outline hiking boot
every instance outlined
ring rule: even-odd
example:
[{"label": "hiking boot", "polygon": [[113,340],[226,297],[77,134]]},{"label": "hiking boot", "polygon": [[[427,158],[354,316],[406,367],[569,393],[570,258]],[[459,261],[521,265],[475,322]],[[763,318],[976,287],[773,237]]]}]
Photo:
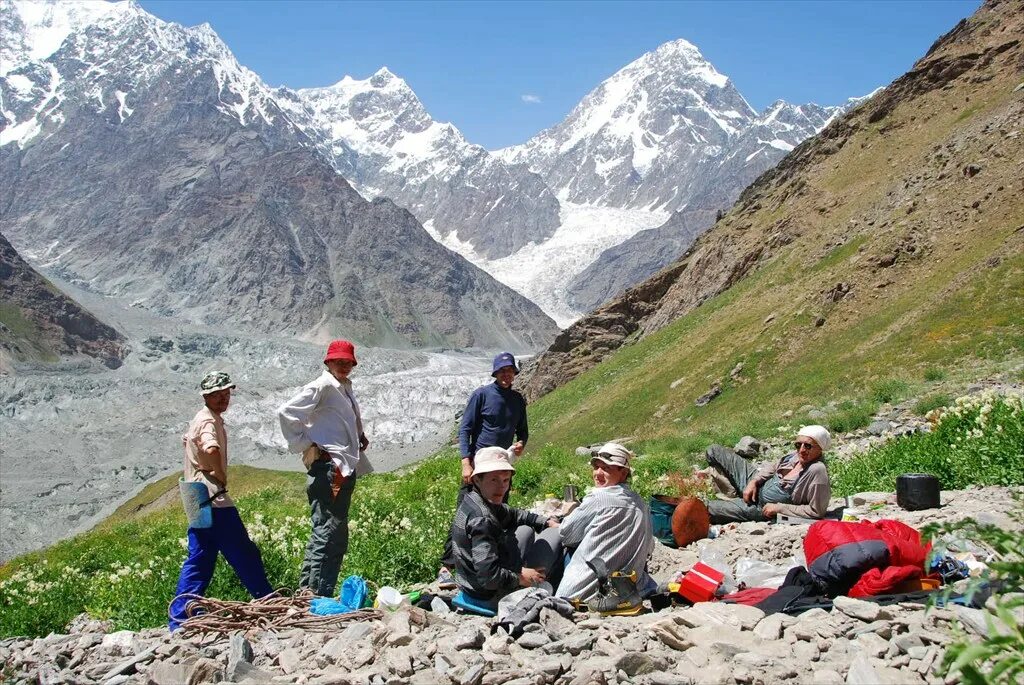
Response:
[{"label": "hiking boot", "polygon": [[627,574],[622,572],[614,572],[610,574],[606,587],[595,597],[587,601],[588,608],[605,616],[631,616],[639,614],[643,609],[642,598],[636,586],[637,575],[635,571]]}]

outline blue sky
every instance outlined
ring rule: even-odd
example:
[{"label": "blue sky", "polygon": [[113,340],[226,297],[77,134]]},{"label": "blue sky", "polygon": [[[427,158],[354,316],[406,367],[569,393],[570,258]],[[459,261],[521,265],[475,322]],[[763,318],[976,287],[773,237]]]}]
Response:
[{"label": "blue sky", "polygon": [[796,103],[836,104],[884,85],[906,71],[937,38],[979,7],[979,0],[830,0],[787,2],[756,0],[669,2],[393,2],[141,0],[143,8],[161,18],[189,25],[209,22],[241,61],[272,86],[308,87],[330,85],[346,74],[363,79],[384,65],[407,81],[436,120],[453,122],[470,141],[492,149],[522,142],[544,128],[557,124],[586,93],[620,68],[666,41],[682,37],[695,44],[709,61],[730,78],[754,108],[760,110],[779,98]]}]

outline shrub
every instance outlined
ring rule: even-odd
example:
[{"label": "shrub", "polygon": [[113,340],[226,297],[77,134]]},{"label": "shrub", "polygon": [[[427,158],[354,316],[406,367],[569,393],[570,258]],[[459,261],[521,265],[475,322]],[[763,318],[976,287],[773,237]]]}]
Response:
[{"label": "shrub", "polygon": [[945,371],[941,369],[933,367],[930,367],[925,370],[923,375],[925,382],[935,382],[943,380],[948,376]]},{"label": "shrub", "polygon": [[844,433],[862,428],[870,424],[874,414],[875,408],[873,404],[866,402],[855,402],[847,400],[841,403],[836,411],[827,418],[828,428],[834,433]]},{"label": "shrub", "polygon": [[872,385],[871,394],[872,399],[879,403],[892,403],[904,398],[909,393],[909,385],[904,381],[897,379],[888,379],[890,380],[880,381]]},{"label": "shrub", "polygon": [[999,395],[992,390],[981,394],[957,399],[949,410],[943,414],[932,432],[900,437],[845,460],[832,460],[829,465],[834,491],[838,496],[863,491],[894,491],[896,477],[904,473],[921,472],[937,475],[943,489],[962,489],[972,484],[989,485],[1009,485],[1024,484],[1024,401],[1021,394]]},{"label": "shrub", "polygon": [[922,397],[915,405],[914,412],[922,416],[933,410],[941,408],[947,407],[953,403],[953,399],[950,395],[943,393],[938,393]]}]

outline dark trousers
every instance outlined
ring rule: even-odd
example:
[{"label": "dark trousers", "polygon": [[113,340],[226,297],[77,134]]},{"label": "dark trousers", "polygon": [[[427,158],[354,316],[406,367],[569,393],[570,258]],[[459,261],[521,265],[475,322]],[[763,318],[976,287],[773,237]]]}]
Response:
[{"label": "dark trousers", "polygon": [[259,549],[251,540],[235,507],[213,507],[213,525],[209,528],[188,528],[188,555],[181,569],[174,599],[169,610],[169,627],[173,632],[185,618],[185,606],[190,598],[181,595],[203,595],[212,579],[218,554],[222,553],[248,592],[255,598],[266,596],[271,593],[272,589],[267,579]]},{"label": "dark trousers", "polygon": [[299,587],[311,589],[317,595],[329,597],[333,596],[341,566],[348,546],[348,516],[356,479],[355,473],[346,478],[336,496],[332,495],[331,487],[334,465],[329,461],[320,461],[313,464],[308,472],[307,483],[307,494],[311,509],[311,533],[300,572]]},{"label": "dark trousers", "polygon": [[[711,524],[720,524],[732,522],[759,521],[769,520],[762,513],[763,506],[770,502],[790,502],[789,494],[782,489],[778,477],[774,476],[758,489],[757,497],[753,503],[748,504],[741,497],[727,500],[712,500],[707,503]],[[756,466],[730,449],[719,445],[712,445],[706,452],[708,464],[719,472],[726,476],[737,492],[741,493],[758,470]]]}]

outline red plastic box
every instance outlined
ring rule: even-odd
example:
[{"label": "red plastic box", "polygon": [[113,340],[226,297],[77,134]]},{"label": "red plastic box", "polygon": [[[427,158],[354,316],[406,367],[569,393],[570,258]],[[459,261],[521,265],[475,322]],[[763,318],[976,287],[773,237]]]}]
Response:
[{"label": "red plastic box", "polygon": [[724,579],[724,574],[699,561],[680,581],[678,592],[681,596],[694,603],[714,600],[716,590]]}]

